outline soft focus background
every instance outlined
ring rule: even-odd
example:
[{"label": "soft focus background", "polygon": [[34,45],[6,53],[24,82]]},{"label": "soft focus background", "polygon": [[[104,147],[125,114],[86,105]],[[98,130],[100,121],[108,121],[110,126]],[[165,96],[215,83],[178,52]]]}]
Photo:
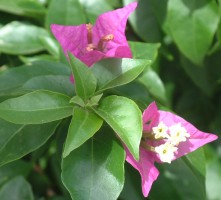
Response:
[{"label": "soft focus background", "polygon": [[[158,53],[155,57],[154,63],[149,70],[147,82],[143,82],[143,88],[129,87],[130,91],[125,92],[144,98],[149,102],[155,100],[161,104],[162,108],[171,110],[189,121],[202,131],[214,133],[221,136],[221,25],[220,21],[221,15],[221,0],[140,0],[137,10],[130,16],[126,32],[128,40],[146,43],[153,43],[143,50],[143,56],[148,55],[150,47],[158,49]],[[51,34],[49,26],[53,23],[67,25],[78,25],[84,23],[94,23],[98,15],[104,12],[118,8],[128,4],[134,0],[6,0],[0,0],[0,75],[6,70],[23,65],[27,65],[40,60],[56,62],[61,61],[67,64],[57,42]],[[218,140],[188,155],[192,158],[191,169],[184,160],[188,158],[179,159],[171,164],[158,165],[161,174],[153,186],[148,199],[153,200],[201,200],[205,199],[212,200],[221,200],[221,151],[220,138]],[[46,144],[36,151],[27,155],[24,159],[18,160],[5,165],[0,168],[0,200],[23,200],[24,196],[33,193],[36,199],[41,200],[47,199],[60,200],[70,199],[67,192],[62,185],[60,177],[60,168],[56,158],[53,137]],[[138,200],[143,199],[139,175],[132,167],[126,164],[126,180],[124,190],[118,199],[125,200]],[[7,79],[0,80],[0,101],[19,94],[20,79],[24,81],[33,75],[25,73],[10,73]],[[0,150],[0,159],[5,152]],[[6,91],[13,90],[9,95]]]}]

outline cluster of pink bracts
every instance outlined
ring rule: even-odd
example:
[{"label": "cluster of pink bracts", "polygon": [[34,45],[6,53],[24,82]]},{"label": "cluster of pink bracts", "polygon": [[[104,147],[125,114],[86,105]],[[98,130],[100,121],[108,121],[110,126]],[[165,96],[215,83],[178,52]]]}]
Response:
[{"label": "cluster of pink bracts", "polygon": [[[147,197],[153,182],[157,179],[159,172],[154,164],[156,162],[161,163],[165,162],[169,163],[174,160],[193,151],[207,143],[217,139],[217,135],[202,132],[197,129],[191,124],[182,118],[169,112],[159,110],[153,101],[143,113],[143,135],[140,146],[140,157],[139,161],[135,160],[128,150],[126,146],[124,146],[126,153],[126,161],[139,171],[142,179],[142,189],[144,197]],[[131,12],[133,12],[137,6],[136,1],[123,8],[102,14],[98,18],[95,25],[87,24],[76,26],[51,25],[51,29],[54,35],[61,45],[66,56],[68,51],[70,52],[89,67],[99,60],[112,57],[117,58],[132,58],[132,54],[125,36],[125,29],[128,18]]]}]

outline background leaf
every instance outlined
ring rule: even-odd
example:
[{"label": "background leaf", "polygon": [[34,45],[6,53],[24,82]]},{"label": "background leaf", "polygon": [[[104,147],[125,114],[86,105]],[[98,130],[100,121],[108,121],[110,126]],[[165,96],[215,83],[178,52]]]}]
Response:
[{"label": "background leaf", "polygon": [[169,30],[170,35],[171,35],[181,52],[189,59],[194,63],[198,65],[202,65],[203,60],[205,56],[208,51],[213,39],[216,30],[219,22],[219,10],[217,5],[215,1],[199,0],[198,1],[186,0],[177,1],[175,0],[169,0],[168,3],[167,18],[166,25]]},{"label": "background leaf", "polygon": [[8,199],[15,200],[26,200],[24,199],[30,200],[34,200],[33,194],[31,188],[31,187],[29,184],[23,177],[19,176],[18,176],[6,183],[0,190],[0,199],[3,200],[10,200]]},{"label": "background leaf", "polygon": [[22,96],[17,98],[9,99],[5,101],[0,104],[0,117],[4,119],[13,123],[22,124],[38,124],[45,123],[58,120],[58,119],[62,119],[71,115],[73,111],[72,112],[73,107],[69,104],[70,98],[62,94],[48,91],[44,90],[38,90],[40,91],[35,91]]},{"label": "background leaf", "polygon": [[38,27],[34,25],[22,23],[20,22],[15,21],[8,24],[0,29],[0,52],[11,54],[17,54],[19,55],[36,53],[44,50],[45,48],[43,44],[41,43],[40,38],[39,36],[48,35],[48,32],[42,28]]},{"label": "background leaf", "polygon": [[0,165],[6,164],[7,163],[18,159],[37,149],[45,143],[54,132],[60,122],[56,121],[57,122],[53,122],[39,125],[23,125],[20,129],[16,130],[14,134],[10,139],[6,140],[4,145],[0,150],[0,155],[1,159],[0,161]]},{"label": "background leaf", "polygon": [[14,14],[24,16],[40,17],[44,15],[46,11],[46,10],[41,3],[37,0],[31,0],[33,1],[27,0],[0,0],[0,10]]},{"label": "background leaf", "polygon": [[[45,76],[52,75],[63,75],[69,77],[71,73],[70,69],[66,65],[59,63],[52,62],[46,61],[40,61],[34,63],[16,68],[9,69],[4,71],[5,72],[0,73],[0,100],[5,98],[3,97],[6,96],[15,96],[21,94],[19,95],[26,93],[25,91],[21,89],[23,85],[27,84],[25,87],[31,83],[33,81],[32,78]],[[35,85],[35,87],[39,87],[39,85]],[[46,88],[44,87],[44,89],[48,89]],[[52,89],[50,88],[50,90],[54,90]],[[26,82],[31,81],[28,83]]]},{"label": "background leaf", "polygon": [[46,27],[49,28],[51,24],[74,25],[78,25],[86,23],[86,17],[83,9],[80,3],[79,4],[79,0],[51,0],[49,6],[49,7],[46,18]]},{"label": "background leaf", "polygon": [[[130,15],[129,20],[134,30],[139,37],[143,40],[147,42],[156,42],[160,41],[160,38],[161,34],[159,24],[158,26],[156,18],[154,15],[150,0],[139,0],[138,2],[138,6],[134,12]],[[135,2],[132,0],[124,0],[124,5],[126,5],[132,2]]]}]

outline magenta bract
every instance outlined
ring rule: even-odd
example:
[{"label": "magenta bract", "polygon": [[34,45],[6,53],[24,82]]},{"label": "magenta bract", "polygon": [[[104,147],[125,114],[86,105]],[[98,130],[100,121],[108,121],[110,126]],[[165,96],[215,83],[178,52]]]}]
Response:
[{"label": "magenta bract", "polygon": [[138,170],[141,176],[142,180],[142,187],[143,195],[146,197],[151,189],[152,183],[156,180],[159,173],[158,169],[154,166],[154,162],[162,163],[165,162],[169,162],[189,153],[206,144],[219,138],[216,135],[203,132],[194,127],[193,125],[182,118],[170,112],[158,110],[155,101],[149,105],[149,106],[143,113],[143,138],[141,142],[140,151],[140,160],[136,161],[125,146],[127,156],[126,158],[127,162],[131,164],[134,168]]},{"label": "magenta bract", "polygon": [[67,56],[68,51],[83,62],[88,66],[92,65],[96,62],[104,58],[116,57],[117,58],[131,58],[132,54],[125,36],[125,31],[127,20],[131,12],[133,12],[137,5],[137,2],[133,2],[123,8],[101,14],[97,19],[95,25],[93,26],[90,24],[84,24],[77,26],[68,26],[53,24],[51,26],[51,30],[54,35],[62,47],[64,52]]}]

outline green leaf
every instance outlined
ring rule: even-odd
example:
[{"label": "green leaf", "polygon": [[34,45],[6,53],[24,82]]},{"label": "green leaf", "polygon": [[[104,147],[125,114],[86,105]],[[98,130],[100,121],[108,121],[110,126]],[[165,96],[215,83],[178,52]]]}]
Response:
[{"label": "green leaf", "polygon": [[44,61],[40,61],[42,62],[36,62],[29,65],[22,66],[3,71],[2,74],[0,71],[0,98],[5,96],[21,94],[22,94],[26,93],[20,89],[26,82],[35,77],[46,75],[64,75],[69,77],[71,72],[70,71],[69,67],[63,64],[54,62]]},{"label": "green leaf", "polygon": [[[181,62],[182,66],[187,74],[189,76],[196,86],[200,88],[203,92],[205,94],[208,96],[212,96],[212,95],[214,92],[216,84],[215,79],[211,74],[210,74],[212,70],[211,69],[210,64],[207,66],[202,67],[198,67],[192,63],[187,59],[183,56],[181,56]],[[216,71],[217,73],[217,70]]]},{"label": "green leaf", "polygon": [[142,114],[137,105],[131,100],[124,97],[117,96],[113,95],[114,96],[109,96],[105,98],[101,101],[99,105],[96,109],[95,112],[106,121],[121,139],[127,147],[132,154],[136,160],[139,160],[139,150],[140,142],[142,134]]},{"label": "green leaf", "polygon": [[190,164],[190,166],[195,174],[197,177],[198,175],[198,179],[201,179],[201,182],[205,182],[206,168],[206,161],[204,152],[203,148],[200,148],[196,150],[195,151],[190,153],[186,155],[187,156],[183,158],[187,160],[184,160],[188,163],[186,164]]},{"label": "green leaf", "polygon": [[33,167],[31,163],[26,162],[22,160],[19,160],[12,162],[5,165],[1,167],[0,168],[0,188],[7,182],[11,179],[17,176],[25,176],[25,177],[29,174]]},{"label": "green leaf", "polygon": [[46,10],[38,0],[4,0],[0,0],[0,10],[14,14],[23,16],[40,17],[44,15]]},{"label": "green leaf", "polygon": [[76,107],[74,110],[72,121],[69,128],[64,150],[63,155],[63,157],[67,157],[72,151],[80,146],[84,143],[90,138],[101,128],[103,121],[102,119],[92,112],[85,109],[84,108]]},{"label": "green leaf", "polygon": [[94,93],[96,89],[97,83],[97,81],[91,70],[83,63],[79,60],[75,58],[74,57],[72,54],[69,54],[70,62],[74,78],[75,82],[75,89],[78,96],[85,100],[92,96]]},{"label": "green leaf", "polygon": [[167,101],[166,92],[164,85],[162,81],[156,72],[150,67],[148,67],[145,71],[138,79],[139,82],[143,84],[151,95],[155,98],[162,103],[167,105]]},{"label": "green leaf", "polygon": [[73,96],[75,92],[74,91],[74,87],[70,80],[69,76],[57,75],[43,75],[45,76],[40,76],[32,78],[25,83],[21,88],[22,92],[23,90],[27,91],[26,90],[30,92],[36,90],[48,90],[64,94],[69,96]]},{"label": "green leaf", "polygon": [[205,149],[206,157],[206,187],[207,199],[211,200],[216,199],[221,199],[220,187],[221,181],[221,164],[220,160],[219,155],[213,148],[208,145],[207,145],[203,148]]},{"label": "green leaf", "polygon": [[0,190],[0,199],[3,200],[34,200],[34,199],[30,184],[22,177],[20,176],[18,176],[6,183]]},{"label": "green leaf", "polygon": [[145,59],[153,61],[156,59],[158,52],[159,46],[160,48],[160,43],[153,44],[149,43],[135,42],[129,42],[129,45],[131,49],[133,56],[134,59]]},{"label": "green leaf", "polygon": [[109,133],[106,129],[102,131],[94,137],[75,150],[67,157],[63,159],[62,166],[62,180],[65,186],[71,194],[72,199],[79,200],[95,200],[99,199],[112,200],[116,200],[120,193],[123,187],[124,181],[124,169],[125,153],[123,148],[116,139],[113,134],[109,134]]},{"label": "green leaf", "polygon": [[48,32],[42,28],[36,26],[15,21],[8,24],[2,28],[0,30],[0,52],[4,53],[17,55],[26,54],[30,54],[39,52],[45,49],[44,45],[42,44],[40,40],[40,36],[44,35],[47,36]]},{"label": "green leaf", "polygon": [[51,0],[47,14],[46,19],[46,27],[49,28],[51,24],[55,24],[72,25],[78,25],[86,23],[86,17],[84,12],[79,2],[79,0]]},{"label": "green leaf", "polygon": [[[172,180],[172,184],[179,194],[187,199],[200,200],[206,200],[205,186],[205,182],[203,182],[201,178],[200,180],[199,178],[186,163],[183,159],[179,159],[175,161],[174,160],[173,164],[166,167],[168,171],[167,172],[167,176]],[[177,181],[179,181],[179,184],[177,184]]]},{"label": "green leaf", "polygon": [[[132,27],[138,36],[143,40],[147,42],[159,42],[161,38],[161,33],[160,28],[158,24],[151,5],[151,1],[149,0],[139,0],[138,6],[137,7],[135,11],[130,15],[129,20],[132,26]],[[134,0],[124,0],[124,5],[126,5],[132,2],[134,2]]]},{"label": "green leaf", "polygon": [[[6,132],[5,134],[11,135],[11,137],[6,140],[5,141],[4,145],[1,147],[0,151],[0,155],[1,159],[0,162],[0,166],[15,160],[20,159],[20,158],[37,149],[45,143],[50,137],[53,134],[60,122],[56,120],[56,122],[47,123],[38,125],[21,125],[21,127],[14,131],[13,134],[9,131],[5,130]],[[1,144],[4,141],[1,137]],[[15,124],[11,124],[12,127]]]},{"label": "green leaf", "polygon": [[127,59],[128,58],[122,59],[115,59],[111,58],[113,59],[105,59],[97,63],[91,68],[93,72],[97,79],[98,85],[98,91],[100,92],[110,88],[112,88],[126,84],[134,80],[138,75],[142,73],[142,72],[151,62],[150,60],[138,59],[139,60]]},{"label": "green leaf", "polygon": [[73,109],[69,102],[70,98],[62,94],[44,90],[40,90],[38,91],[32,92],[17,98],[9,99],[1,103],[0,104],[0,118],[2,118],[13,123],[20,124],[40,124],[58,120],[72,115]]},{"label": "green leaf", "polygon": [[205,56],[211,44],[218,25],[220,16],[218,6],[215,1],[201,0],[196,1],[188,0],[177,1],[175,0],[169,0],[168,5],[168,11],[166,25],[171,35],[178,47],[181,52],[190,60],[197,65],[202,65]]}]

